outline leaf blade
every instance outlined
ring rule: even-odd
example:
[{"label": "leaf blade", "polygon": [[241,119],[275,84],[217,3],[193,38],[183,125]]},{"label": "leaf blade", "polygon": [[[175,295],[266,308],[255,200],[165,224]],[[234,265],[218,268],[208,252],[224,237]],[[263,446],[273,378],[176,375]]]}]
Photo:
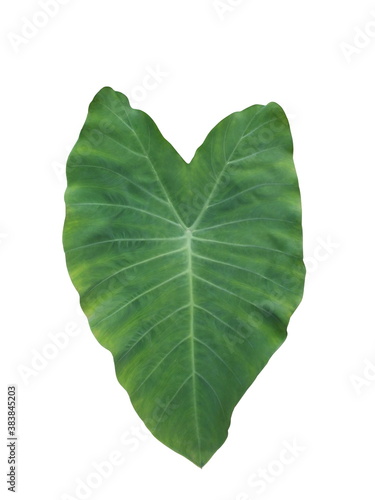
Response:
[{"label": "leaf blade", "polygon": [[105,87],[99,92],[90,106],[87,119],[67,164],[68,187],[65,196],[67,212],[64,228],[64,246],[69,272],[81,298],[81,305],[99,342],[113,353],[118,380],[128,392],[134,407],[153,434],[164,443],[199,466],[203,466],[226,439],[233,409],[271,356],[284,340],[289,319],[302,297],[304,276],[300,197],[292,156],[293,148],[288,122],[282,109],[275,103],[254,106],[228,116],[211,131],[188,165],[165,139],[147,113],[131,108],[126,97]]}]

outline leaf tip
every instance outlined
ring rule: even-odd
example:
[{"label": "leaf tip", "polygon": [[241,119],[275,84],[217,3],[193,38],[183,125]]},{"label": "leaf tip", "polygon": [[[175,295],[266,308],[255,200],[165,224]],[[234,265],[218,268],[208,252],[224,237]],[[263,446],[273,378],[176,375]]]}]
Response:
[{"label": "leaf tip", "polygon": [[126,95],[121,92],[117,91],[115,91],[112,87],[108,86],[103,86],[97,93],[94,97],[93,102],[108,100],[108,101],[116,97],[121,100],[126,102],[125,103],[129,106],[130,106],[129,101]]},{"label": "leaf tip", "polygon": [[273,101],[271,101],[264,107],[269,108],[269,109],[276,117],[286,125],[289,127],[289,122],[285,112],[283,108],[277,103]]}]

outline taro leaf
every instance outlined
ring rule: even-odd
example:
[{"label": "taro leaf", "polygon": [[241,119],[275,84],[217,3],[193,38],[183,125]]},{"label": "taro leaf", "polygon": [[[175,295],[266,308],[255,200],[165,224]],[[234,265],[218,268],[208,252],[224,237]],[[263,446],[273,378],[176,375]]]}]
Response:
[{"label": "taro leaf", "polygon": [[302,297],[305,270],[302,259],[301,210],[299,188],[292,157],[292,140],[286,116],[278,104],[255,105],[226,117],[211,131],[188,165],[164,138],[151,118],[143,112],[132,108],[124,95],[104,87],[95,97],[78,140],[68,159],[64,245],[70,276],[80,295],[82,308],[98,341],[113,353],[118,380],[127,391],[136,410],[154,436],[175,451],[202,467],[225,441],[233,409],[272,355],[284,341],[289,320]]}]

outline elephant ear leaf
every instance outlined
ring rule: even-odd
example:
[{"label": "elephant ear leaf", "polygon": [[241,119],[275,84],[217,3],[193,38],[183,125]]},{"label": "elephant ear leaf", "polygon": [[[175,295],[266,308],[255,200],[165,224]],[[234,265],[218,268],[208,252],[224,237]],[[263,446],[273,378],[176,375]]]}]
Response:
[{"label": "elephant ear leaf", "polygon": [[91,103],[86,121],[67,163],[66,216],[63,239],[68,269],[93,333],[99,342],[113,353],[117,378],[128,393],[136,411],[156,438],[200,467],[206,463],[226,439],[233,409],[273,354],[285,340],[288,321],[302,298],[305,273],[303,266],[300,194],[292,156],[293,148],[289,125],[283,110],[275,103],[255,105],[227,117],[213,128],[188,165],[164,138],[153,121],[146,113],[132,108],[124,95],[104,87]]}]

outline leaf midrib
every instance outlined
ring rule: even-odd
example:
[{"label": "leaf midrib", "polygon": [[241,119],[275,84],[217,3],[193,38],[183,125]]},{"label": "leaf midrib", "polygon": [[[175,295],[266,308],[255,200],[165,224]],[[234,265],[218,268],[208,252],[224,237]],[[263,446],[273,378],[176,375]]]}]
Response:
[{"label": "leaf midrib", "polygon": [[192,258],[192,253],[191,244],[192,234],[190,229],[186,229],[186,235],[187,243],[186,241],[187,259],[188,262],[187,267],[187,271],[189,286],[190,310],[190,338],[191,354],[192,376],[192,381],[193,399],[195,419],[196,430],[197,436],[197,441],[199,453],[199,459],[201,462],[201,451],[200,434],[198,418],[197,405],[196,382],[195,355],[195,346],[194,323],[194,309],[195,305],[194,300],[193,279]]}]

